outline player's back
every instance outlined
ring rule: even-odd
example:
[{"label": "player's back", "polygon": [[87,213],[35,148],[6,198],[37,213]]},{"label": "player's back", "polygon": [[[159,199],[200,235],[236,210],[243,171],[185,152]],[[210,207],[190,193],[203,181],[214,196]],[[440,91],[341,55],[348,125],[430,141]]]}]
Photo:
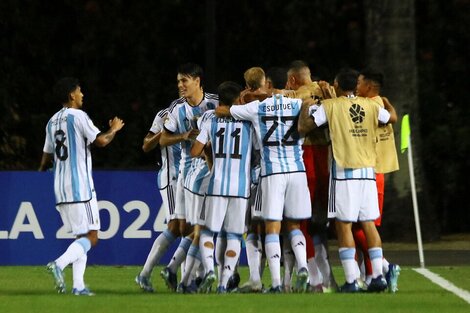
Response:
[{"label": "player's back", "polygon": [[303,151],[301,146],[303,142],[298,133],[297,128],[297,121],[302,103],[300,99],[290,98],[278,94],[266,99],[258,105],[258,119],[256,127],[258,128],[260,142],[262,143],[262,149],[261,154],[262,176],[279,173],[294,172],[305,171],[302,155]]},{"label": "player's back", "polygon": [[54,154],[54,171],[55,175],[54,186],[57,203],[68,203],[86,201],[92,198],[93,183],[91,173],[92,166],[91,161],[90,145],[95,139],[99,131],[93,124],[86,113],[81,110],[70,108],[63,108],[50,119],[47,125],[46,149],[50,152]]},{"label": "player's back", "polygon": [[215,195],[239,197],[248,198],[250,194],[250,166],[253,135],[252,124],[248,121],[236,120],[233,118],[218,118],[213,116],[206,126],[210,128],[209,134],[212,146],[213,166],[207,194],[211,195]]}]

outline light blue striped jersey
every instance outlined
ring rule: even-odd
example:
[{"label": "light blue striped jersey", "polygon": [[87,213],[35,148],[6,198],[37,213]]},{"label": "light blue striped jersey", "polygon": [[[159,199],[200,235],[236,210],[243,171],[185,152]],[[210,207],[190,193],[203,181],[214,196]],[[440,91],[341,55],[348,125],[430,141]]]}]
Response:
[{"label": "light blue striped jersey", "polygon": [[190,167],[184,180],[184,188],[197,195],[204,196],[207,190],[208,183],[209,181],[210,171],[206,162],[203,158],[198,157],[192,159]]},{"label": "light blue striped jersey", "polygon": [[43,151],[54,155],[54,191],[57,204],[82,202],[89,201],[92,197],[94,186],[92,175],[92,162],[90,148],[91,143],[95,140],[100,131],[93,123],[86,113],[82,110],[64,107],[52,116],[46,127],[46,136]]},{"label": "light blue striped jersey", "polygon": [[331,168],[331,175],[332,179],[337,180],[375,180],[375,170],[373,167],[359,168],[344,168],[338,165],[333,157]]},{"label": "light blue striped jersey", "polygon": [[297,129],[297,119],[300,112],[302,101],[299,99],[289,98],[279,94],[276,94],[262,102],[254,101],[244,105],[236,105],[231,107],[230,111],[232,116],[236,119],[251,121],[253,125],[258,139],[261,144],[261,177],[274,174],[294,172],[305,172],[305,166],[302,157],[303,152],[302,147],[303,140],[299,135]]},{"label": "light blue striped jersey", "polygon": [[[184,133],[192,129],[197,128],[197,120],[206,110],[215,109],[218,105],[218,96],[210,93],[204,93],[204,97],[200,104],[196,106],[192,106],[188,104],[185,98],[180,98],[176,100],[170,105],[169,110],[168,117],[165,121],[164,128],[171,133],[178,134]],[[182,153],[180,164],[180,171],[185,178],[191,164],[191,157],[190,153],[191,145],[191,141],[181,141]]]},{"label": "light blue striped jersey", "polygon": [[[158,147],[161,151],[161,156],[162,162],[161,167],[158,173],[157,182],[159,189],[163,189],[168,186],[169,182],[177,180],[181,155],[181,144],[176,144],[171,146],[161,147],[159,144]],[[168,109],[160,110],[155,117],[149,132],[156,134],[160,133],[163,129],[164,122],[167,117]]]},{"label": "light blue striped jersey", "polygon": [[236,197],[249,198],[251,181],[250,173],[251,163],[251,155],[254,133],[252,125],[249,121],[236,120],[232,117],[228,118],[218,118],[210,112],[211,118],[204,122],[201,128],[201,131],[196,140],[205,144],[210,140],[211,144],[213,163],[207,194],[212,195]]}]

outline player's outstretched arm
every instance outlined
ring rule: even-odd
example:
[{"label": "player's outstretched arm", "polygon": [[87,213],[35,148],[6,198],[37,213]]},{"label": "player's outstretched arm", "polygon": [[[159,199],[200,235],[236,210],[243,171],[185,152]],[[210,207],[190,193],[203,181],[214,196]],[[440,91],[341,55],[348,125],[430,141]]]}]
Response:
[{"label": "player's outstretched arm", "polygon": [[201,155],[204,150],[204,146],[206,145],[197,140],[196,139],[193,145],[192,145],[190,153],[191,153],[191,157],[197,157],[201,156]]},{"label": "player's outstretched arm", "polygon": [[161,136],[159,142],[162,147],[170,146],[187,140],[194,141],[198,134],[199,134],[199,130],[195,129],[192,129],[187,132],[178,134],[169,132],[168,131],[164,129],[161,134]]},{"label": "player's outstretched arm", "polygon": [[110,128],[107,132],[99,134],[93,143],[97,146],[100,147],[104,147],[110,143],[114,138],[116,133],[123,128],[124,124],[123,120],[117,117],[114,117],[113,119],[109,121],[109,124]]},{"label": "player's outstretched arm", "polygon": [[148,132],[143,141],[143,143],[142,150],[147,153],[148,152],[154,149],[159,143],[159,142],[161,135],[162,132],[156,133]]},{"label": "player's outstretched arm", "polygon": [[311,99],[310,99],[303,101],[301,109],[299,116],[298,127],[298,131],[301,136],[304,136],[311,131],[317,127],[313,119],[309,114],[311,105],[315,104],[315,100]]}]

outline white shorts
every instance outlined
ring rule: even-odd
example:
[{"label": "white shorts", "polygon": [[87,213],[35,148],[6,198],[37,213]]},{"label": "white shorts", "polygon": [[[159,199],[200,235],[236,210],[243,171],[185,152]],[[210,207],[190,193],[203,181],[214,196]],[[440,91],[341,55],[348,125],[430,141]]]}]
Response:
[{"label": "white shorts", "polygon": [[100,230],[100,222],[98,206],[95,192],[93,192],[92,198],[89,202],[84,202],[67,204],[63,204],[57,205],[57,209],[59,212],[64,225],[67,232],[71,233],[76,236],[81,235],[87,234],[90,230]]},{"label": "white shorts", "polygon": [[307,180],[305,172],[296,172],[294,173],[277,174],[264,177],[260,180],[261,194],[261,201],[262,215],[264,220],[271,220],[280,221],[284,218],[291,219],[306,219],[311,217],[311,204],[309,190],[307,184]]},{"label": "white shorts", "polygon": [[176,180],[174,183],[169,184],[164,188],[159,190],[161,195],[162,201],[162,205],[161,209],[165,209],[166,219],[167,222],[171,220],[176,219],[175,204]]},{"label": "white shorts", "polygon": [[331,179],[330,183],[328,211],[328,218],[335,218],[344,222],[371,221],[379,217],[378,197],[377,190],[376,181],[371,179],[353,180],[335,180]]},{"label": "white shorts", "polygon": [[248,205],[248,199],[243,198],[216,196],[206,196],[203,209],[200,216],[204,223],[205,227],[214,232],[220,232],[222,229],[228,233],[240,234],[240,235],[244,233],[245,225],[245,216]]},{"label": "white shorts", "polygon": [[175,202],[174,220],[175,219],[185,219],[186,214],[185,213],[185,201],[184,178],[181,172],[182,171],[180,171],[176,185]]},{"label": "white shorts", "polygon": [[186,222],[191,224],[192,225],[205,225],[202,223],[204,222],[199,219],[202,209],[204,202],[204,198],[206,197],[193,193],[186,189],[184,190],[186,207],[185,218]]}]

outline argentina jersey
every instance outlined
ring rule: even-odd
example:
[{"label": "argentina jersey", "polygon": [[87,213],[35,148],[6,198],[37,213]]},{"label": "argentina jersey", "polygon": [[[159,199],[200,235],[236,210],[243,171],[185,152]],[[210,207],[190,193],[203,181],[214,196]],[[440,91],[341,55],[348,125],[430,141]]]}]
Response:
[{"label": "argentina jersey", "polygon": [[218,118],[214,116],[203,126],[201,131],[206,133],[211,143],[213,161],[213,165],[207,193],[209,195],[250,198],[251,176],[250,178],[252,144],[254,133],[252,125],[249,121],[236,120],[233,118]]},{"label": "argentina jersey", "polygon": [[[168,117],[164,124],[164,128],[171,133],[179,134],[187,132],[192,129],[197,129],[197,120],[205,111],[215,109],[218,105],[218,96],[210,93],[204,93],[204,97],[200,104],[196,106],[192,106],[188,104],[185,98],[181,98],[175,101],[170,105]],[[181,172],[185,177],[191,165],[191,158],[190,151],[192,143],[189,141],[183,141],[181,144],[182,154],[181,152],[180,169]]]},{"label": "argentina jersey", "polygon": [[[181,144],[175,144],[174,145],[163,147],[158,146],[161,152],[161,167],[158,173],[157,178],[157,182],[159,189],[165,189],[171,181],[176,181],[178,176],[179,166],[180,161],[181,157]],[[155,117],[149,132],[156,134],[160,133],[163,129],[164,122],[167,117],[169,109],[164,109],[159,111]]]},{"label": "argentina jersey", "polygon": [[89,201],[92,197],[94,186],[91,172],[92,166],[90,146],[100,132],[89,118],[87,114],[81,110],[70,108],[63,108],[50,119],[46,127],[46,139],[43,151],[54,155],[54,191],[57,204],[84,202]]},{"label": "argentina jersey", "polygon": [[189,191],[200,196],[204,196],[206,192],[208,183],[208,179],[210,174],[210,171],[205,160],[202,158],[193,158],[190,167],[186,176],[184,180],[184,188]]},{"label": "argentina jersey", "polygon": [[297,129],[297,120],[301,107],[301,100],[287,97],[277,94],[261,102],[255,101],[244,105],[236,106],[232,106],[230,111],[232,116],[236,119],[248,120],[252,122],[256,132],[257,138],[261,144],[261,176],[265,176],[282,173],[304,172],[305,168],[302,156],[303,152],[302,147],[303,140],[299,135]]},{"label": "argentina jersey", "polygon": [[331,168],[331,175],[332,179],[337,180],[375,180],[375,170],[373,167],[359,168],[344,168],[338,165],[333,157]]}]

